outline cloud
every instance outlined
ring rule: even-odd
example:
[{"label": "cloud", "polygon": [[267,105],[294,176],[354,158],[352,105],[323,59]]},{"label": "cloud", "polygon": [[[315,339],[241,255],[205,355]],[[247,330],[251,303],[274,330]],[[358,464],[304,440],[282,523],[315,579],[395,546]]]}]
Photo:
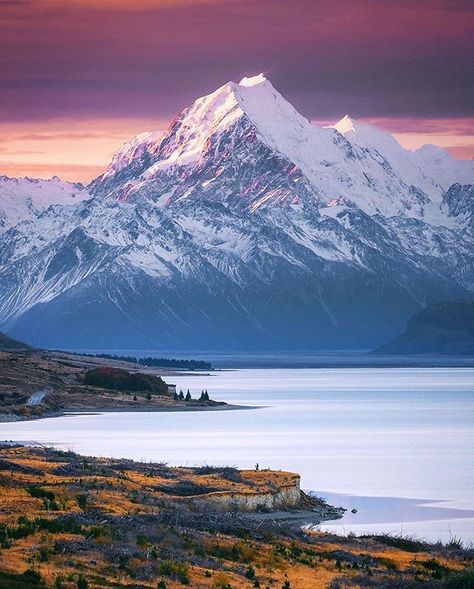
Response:
[{"label": "cloud", "polygon": [[123,1],[118,4],[100,1],[53,2],[37,0],[24,7],[17,5],[11,18],[3,14],[0,47],[0,120],[46,120],[60,117],[169,118],[198,96],[209,92],[230,79],[239,80],[243,75],[266,71],[273,82],[306,116],[313,118],[332,117],[349,110],[359,117],[456,117],[472,115],[473,78],[471,72],[474,14],[467,2],[438,0],[402,0],[395,2],[372,0],[295,0],[289,9],[287,0],[227,0]]},{"label": "cloud", "polygon": [[29,0],[2,0],[2,1],[0,5],[0,10],[3,9],[19,8],[23,8],[26,6],[31,5],[31,1]]},{"label": "cloud", "polygon": [[390,132],[403,133],[421,133],[452,136],[470,136],[474,135],[474,117],[456,118],[428,119],[402,118],[367,118],[363,120],[376,126],[379,126]]},{"label": "cloud", "polygon": [[452,153],[468,154],[474,130],[472,58],[474,47],[474,5],[471,0],[293,0],[211,0],[0,0],[0,136],[5,149],[16,151],[11,165],[21,166],[32,165],[27,152],[38,151],[36,165],[45,170],[57,166],[57,173],[90,179],[89,174],[103,168],[122,141],[140,131],[162,129],[182,108],[228,81],[264,71],[276,87],[306,118],[333,121],[347,112],[356,118],[372,121],[390,131],[409,146],[426,140],[448,147]]}]

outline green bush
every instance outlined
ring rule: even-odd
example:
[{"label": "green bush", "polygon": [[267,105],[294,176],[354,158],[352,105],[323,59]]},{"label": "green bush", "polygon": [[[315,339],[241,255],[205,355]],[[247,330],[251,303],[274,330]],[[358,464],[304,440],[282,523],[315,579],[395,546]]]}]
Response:
[{"label": "green bush", "polygon": [[412,538],[408,536],[396,535],[380,534],[382,535],[365,536],[361,536],[361,538],[367,538],[375,540],[383,544],[400,549],[404,551],[410,552],[414,553],[423,551],[425,547],[424,543],[416,539]]},{"label": "green bush", "polygon": [[247,569],[245,576],[248,579],[253,580],[255,577],[255,568],[250,565]]},{"label": "green bush", "polygon": [[170,577],[175,580],[179,580],[183,584],[188,585],[190,581],[189,576],[189,565],[186,563],[182,563],[172,560],[166,560],[161,563],[159,569],[159,573]]},{"label": "green bush", "polygon": [[87,509],[88,503],[88,495],[85,493],[80,494],[76,495],[76,501],[79,507],[84,511]]},{"label": "green bush", "polygon": [[430,571],[433,578],[440,579],[448,575],[451,570],[434,559],[432,557],[431,559],[422,561],[420,563],[423,567]]},{"label": "green bush", "polygon": [[468,567],[462,571],[454,572],[450,573],[446,579],[444,585],[446,589],[474,589],[474,567]]},{"label": "green bush", "polygon": [[89,589],[89,584],[87,580],[84,576],[80,575],[77,581],[77,588],[80,589]]},{"label": "green bush", "polygon": [[22,574],[9,573],[0,571],[0,589],[47,589],[38,573],[31,569],[29,569]]}]

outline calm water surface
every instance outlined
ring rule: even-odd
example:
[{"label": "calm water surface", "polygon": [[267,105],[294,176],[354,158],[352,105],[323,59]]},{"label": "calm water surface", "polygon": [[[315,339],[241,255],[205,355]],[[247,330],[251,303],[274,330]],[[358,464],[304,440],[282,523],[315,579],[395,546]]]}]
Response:
[{"label": "calm water surface", "polygon": [[398,369],[376,368],[337,368],[333,369],[242,369],[216,372],[209,375],[186,374],[172,379],[180,387],[197,395],[206,388],[213,398],[261,408],[252,410],[180,413],[117,413],[69,416],[44,420],[0,425],[0,439],[38,441],[86,454],[163,461],[176,465],[228,464],[251,468],[256,465],[299,472],[302,476],[302,487],[324,496],[336,504],[359,509],[356,515],[349,514],[336,524],[326,525],[325,529],[348,532],[384,531],[409,533],[433,540],[461,536],[468,542],[474,541],[474,368],[418,368]]}]

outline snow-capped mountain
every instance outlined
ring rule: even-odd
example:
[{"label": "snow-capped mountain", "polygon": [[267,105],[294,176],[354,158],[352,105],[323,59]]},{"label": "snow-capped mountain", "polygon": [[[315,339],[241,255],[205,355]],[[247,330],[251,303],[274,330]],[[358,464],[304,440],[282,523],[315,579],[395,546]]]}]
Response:
[{"label": "snow-capped mountain", "polygon": [[23,220],[33,220],[52,205],[60,204],[65,205],[73,204],[92,197],[81,185],[63,181],[56,177],[50,180],[32,179],[27,177],[23,178],[12,178],[0,175],[0,234]]},{"label": "snow-capped mountain", "polygon": [[120,149],[105,172],[91,183],[83,199],[73,206],[51,206],[32,221],[19,222],[0,238],[0,326],[15,336],[37,344],[64,347],[217,349],[373,347],[398,333],[408,317],[427,303],[467,296],[474,290],[474,250],[470,206],[474,173],[473,162],[459,162],[446,154],[441,158],[403,149],[390,134],[347,117],[328,128],[316,127],[299,114],[262,75],[227,84],[182,111],[163,135],[148,133],[132,139]]}]

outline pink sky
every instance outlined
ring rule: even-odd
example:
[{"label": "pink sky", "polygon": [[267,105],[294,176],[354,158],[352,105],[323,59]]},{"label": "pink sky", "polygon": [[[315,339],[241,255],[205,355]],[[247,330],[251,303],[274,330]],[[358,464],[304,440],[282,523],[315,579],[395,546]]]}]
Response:
[{"label": "pink sky", "polygon": [[293,0],[158,0],[0,0],[0,174],[48,177],[52,175],[86,182],[102,171],[121,142],[134,134],[148,130],[164,130],[173,116],[197,97],[210,92],[227,81],[263,71],[282,94],[306,117],[315,121],[335,121],[348,112],[353,118],[370,121],[392,132],[403,145],[412,149],[429,142],[447,148],[456,158],[474,158],[474,122],[472,60],[474,49],[474,3],[470,0]]}]

